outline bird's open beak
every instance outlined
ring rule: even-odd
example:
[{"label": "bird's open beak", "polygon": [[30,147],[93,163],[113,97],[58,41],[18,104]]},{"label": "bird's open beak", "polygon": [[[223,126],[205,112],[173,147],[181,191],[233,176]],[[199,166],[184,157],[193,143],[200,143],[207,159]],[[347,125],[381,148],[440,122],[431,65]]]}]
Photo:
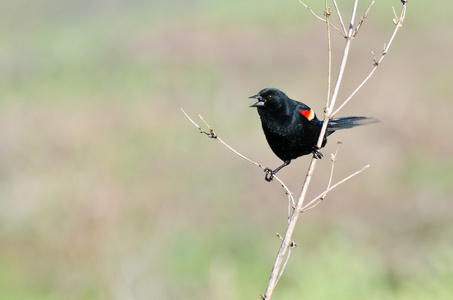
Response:
[{"label": "bird's open beak", "polygon": [[263,101],[261,96],[258,94],[256,95],[248,97],[251,98],[258,99],[258,102],[257,102],[250,106],[251,107],[260,107],[264,106],[264,101]]}]

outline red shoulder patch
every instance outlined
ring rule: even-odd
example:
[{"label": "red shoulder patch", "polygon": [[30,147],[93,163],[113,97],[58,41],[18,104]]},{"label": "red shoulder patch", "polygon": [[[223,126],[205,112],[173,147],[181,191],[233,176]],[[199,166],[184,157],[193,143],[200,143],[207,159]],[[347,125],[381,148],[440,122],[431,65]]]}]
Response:
[{"label": "red shoulder patch", "polygon": [[311,120],[313,119],[314,115],[312,110],[310,109],[306,110],[299,110],[299,111],[306,119],[310,121]]}]

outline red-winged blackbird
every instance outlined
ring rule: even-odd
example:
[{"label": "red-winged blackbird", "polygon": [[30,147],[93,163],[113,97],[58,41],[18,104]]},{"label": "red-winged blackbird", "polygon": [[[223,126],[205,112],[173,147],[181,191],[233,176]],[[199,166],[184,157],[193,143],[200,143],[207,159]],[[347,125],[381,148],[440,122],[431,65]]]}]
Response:
[{"label": "red-winged blackbird", "polygon": [[[259,101],[249,107],[256,107],[260,116],[263,130],[269,145],[272,150],[284,163],[273,170],[266,168],[265,170],[266,174],[265,179],[270,182],[276,173],[291,162],[295,158],[312,153],[314,157],[319,159],[323,156],[317,147],[317,143],[323,122],[317,118],[315,114],[311,108],[304,104],[291,99],[283,92],[274,88],[265,88],[256,95],[249,97],[257,99]],[[328,124],[327,129],[321,148],[325,146],[328,136],[337,130],[350,128],[361,125],[377,122],[375,119],[364,117],[345,117],[330,120]]]}]

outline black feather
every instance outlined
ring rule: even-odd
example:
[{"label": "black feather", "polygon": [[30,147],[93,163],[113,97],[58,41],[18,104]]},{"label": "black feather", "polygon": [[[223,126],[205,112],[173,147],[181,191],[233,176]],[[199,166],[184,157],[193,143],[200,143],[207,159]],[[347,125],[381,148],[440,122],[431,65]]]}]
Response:
[{"label": "black feather", "polygon": [[373,118],[365,117],[344,117],[340,118],[332,119],[328,124],[328,131],[333,131],[337,130],[353,128],[353,127],[374,123],[379,122],[379,121]]}]

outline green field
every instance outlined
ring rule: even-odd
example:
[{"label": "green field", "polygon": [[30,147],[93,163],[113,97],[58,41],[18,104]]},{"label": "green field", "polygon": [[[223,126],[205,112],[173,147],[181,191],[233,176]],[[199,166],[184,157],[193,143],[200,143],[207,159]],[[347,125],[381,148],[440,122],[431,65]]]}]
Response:
[{"label": "green field", "polygon": [[[257,299],[264,291],[280,241],[274,233],[284,233],[287,217],[286,195],[277,182],[265,183],[263,171],[239,158],[215,141],[206,139],[181,113],[181,107],[195,119],[200,113],[225,141],[247,156],[271,168],[280,164],[266,143],[256,111],[249,108],[250,97],[266,86],[279,87],[293,98],[307,103],[321,116],[325,104],[327,61],[325,25],[313,17],[297,0],[274,1],[178,0],[57,1],[47,0],[32,2],[21,0],[1,4],[0,37],[0,299],[121,299]],[[293,250],[289,263],[272,299],[393,299],[397,300],[453,299],[453,161],[452,122],[453,40],[447,15],[453,4],[436,0],[427,4],[409,0],[406,22],[378,71],[340,115],[367,115],[379,119],[381,123],[331,136],[315,174],[308,197],[314,197],[325,189],[330,171],[329,153],[334,152],[337,139],[342,141],[335,169],[334,182],[370,163],[371,168],[331,193],[317,208],[301,215],[294,237],[298,247]],[[398,12],[401,1],[381,0],[375,4],[353,45],[339,100],[344,99],[372,68],[372,50],[378,55],[394,29],[392,4]],[[310,159],[301,157],[278,174],[297,195]],[[337,67],[345,39],[333,32],[334,71]],[[345,20],[350,15],[352,1],[338,1]],[[322,16],[323,1],[306,0]],[[370,3],[360,0],[359,11],[362,15]]]}]

